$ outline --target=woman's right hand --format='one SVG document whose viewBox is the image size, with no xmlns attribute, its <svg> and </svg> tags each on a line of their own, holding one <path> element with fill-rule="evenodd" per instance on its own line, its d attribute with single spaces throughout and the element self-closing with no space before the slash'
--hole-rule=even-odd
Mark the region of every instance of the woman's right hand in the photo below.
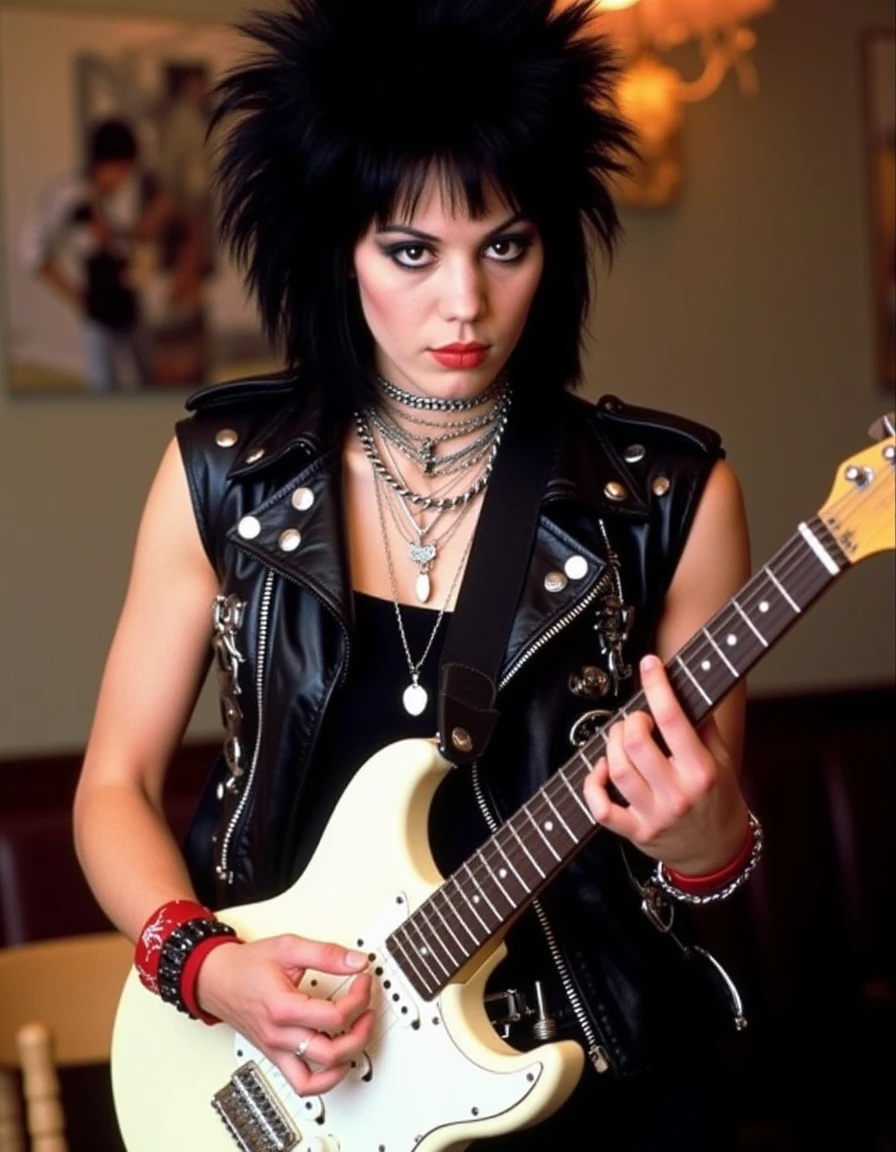
<svg viewBox="0 0 896 1152">
<path fill-rule="evenodd" d="M 341 1081 L 369 1042 L 376 1012 L 370 1007 L 371 984 L 368 956 L 333 943 L 314 942 L 295 935 L 283 935 L 248 943 L 214 947 L 199 967 L 196 998 L 202 1009 L 228 1023 L 272 1060 L 300 1096 L 323 1094 Z M 307 970 L 347 977 L 337 1000 L 310 995 L 297 987 Z"/>
</svg>

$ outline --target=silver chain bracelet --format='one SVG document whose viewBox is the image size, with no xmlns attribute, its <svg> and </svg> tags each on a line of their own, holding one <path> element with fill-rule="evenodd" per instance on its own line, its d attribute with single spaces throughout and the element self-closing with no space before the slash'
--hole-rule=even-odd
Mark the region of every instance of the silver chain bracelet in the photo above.
<svg viewBox="0 0 896 1152">
<path fill-rule="evenodd" d="M 752 845 L 750 855 L 742 870 L 731 880 L 719 889 L 705 894 L 697 894 L 686 892 L 673 883 L 668 876 L 662 862 L 658 863 L 645 885 L 661 892 L 679 902 L 691 905 L 707 905 L 727 899 L 744 884 L 756 867 L 762 855 L 764 840 L 762 825 L 754 813 L 749 812 L 749 824 L 752 836 Z"/>
</svg>

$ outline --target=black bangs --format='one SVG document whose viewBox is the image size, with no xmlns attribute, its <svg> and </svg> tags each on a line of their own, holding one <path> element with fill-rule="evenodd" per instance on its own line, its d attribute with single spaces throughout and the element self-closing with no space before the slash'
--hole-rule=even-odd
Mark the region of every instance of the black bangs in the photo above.
<svg viewBox="0 0 896 1152">
<path fill-rule="evenodd" d="M 353 247 L 372 222 L 411 218 L 429 178 L 436 177 L 450 208 L 481 218 L 492 187 L 514 212 L 519 210 L 578 251 L 546 251 L 546 268 L 574 263 L 575 296 L 563 293 L 572 347 L 553 366 L 567 384 L 577 377 L 579 330 L 588 302 L 588 277 L 580 274 L 590 235 L 609 254 L 619 226 L 607 183 L 631 153 L 628 131 L 613 107 L 614 61 L 595 31 L 591 0 L 586 0 L 356 0 L 291 0 L 282 10 L 260 12 L 242 27 L 256 53 L 218 84 L 212 132 L 220 135 L 217 154 L 222 234 L 243 269 L 269 335 L 281 344 L 289 364 L 302 366 L 316 382 L 358 400 L 369 393 L 370 346 L 350 280 Z"/>
</svg>

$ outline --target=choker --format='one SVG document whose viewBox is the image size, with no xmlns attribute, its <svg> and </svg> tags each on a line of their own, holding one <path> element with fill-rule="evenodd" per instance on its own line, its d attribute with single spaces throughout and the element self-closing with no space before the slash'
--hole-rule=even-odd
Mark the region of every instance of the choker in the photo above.
<svg viewBox="0 0 896 1152">
<path fill-rule="evenodd" d="M 413 409 L 443 412 L 459 412 L 471 410 L 490 402 L 507 386 L 506 376 L 502 373 L 478 396 L 462 399 L 445 399 L 420 395 L 408 392 L 395 385 L 380 374 L 375 375 L 377 384 L 386 397 L 393 401 Z"/>
</svg>

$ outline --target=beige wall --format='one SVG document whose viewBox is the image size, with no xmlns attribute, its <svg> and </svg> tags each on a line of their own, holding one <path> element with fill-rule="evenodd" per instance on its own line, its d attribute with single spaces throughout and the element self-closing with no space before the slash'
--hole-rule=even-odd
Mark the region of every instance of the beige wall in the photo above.
<svg viewBox="0 0 896 1152">
<path fill-rule="evenodd" d="M 759 563 L 826 499 L 837 462 L 865 445 L 865 427 L 894 401 L 877 388 L 873 359 L 868 226 L 862 130 L 859 37 L 864 28 L 893 24 L 891 0 L 778 0 L 778 8 L 756 23 L 761 95 L 746 100 L 730 80 L 711 100 L 690 109 L 686 135 L 688 183 L 681 205 L 652 215 L 626 213 L 627 241 L 610 279 L 601 287 L 588 363 L 589 391 L 613 391 L 635 402 L 675 409 L 720 427 L 744 485 Z M 0 755 L 82 746 L 105 653 L 124 590 L 136 524 L 147 483 L 180 409 L 180 397 L 160 395 L 92 400 L 11 398 L 0 382 Z M 755 692 L 890 682 L 894 671 L 893 557 L 871 560 L 849 575 L 753 676 Z M 165 0 L 143 4 L 94 0 L 89 9 L 228 19 L 242 9 L 234 0 Z M 215 704 L 204 698 L 191 731 L 198 736 L 215 731 Z"/>
</svg>

